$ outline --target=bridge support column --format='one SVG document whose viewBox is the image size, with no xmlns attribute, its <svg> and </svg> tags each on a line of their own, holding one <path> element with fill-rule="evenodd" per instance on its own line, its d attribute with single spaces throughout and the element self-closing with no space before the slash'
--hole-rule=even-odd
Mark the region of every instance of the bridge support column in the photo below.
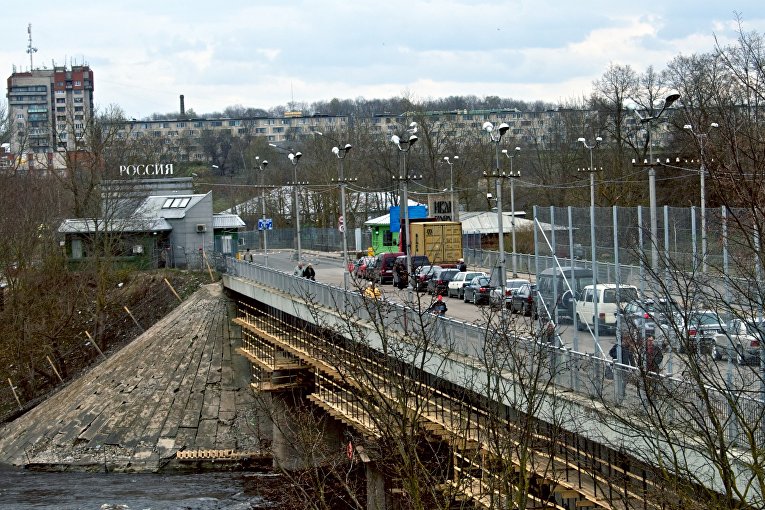
<svg viewBox="0 0 765 510">
<path fill-rule="evenodd" d="M 300 470 L 321 465 L 340 452 L 344 451 L 342 440 L 342 430 L 334 420 L 317 421 L 315 417 L 305 409 L 300 408 L 302 399 L 298 390 L 275 393 L 271 396 L 272 408 L 273 434 L 272 441 L 273 463 L 274 468 L 290 471 Z M 315 432 L 320 429 L 319 435 Z"/>
<path fill-rule="evenodd" d="M 388 508 L 387 503 L 387 494 L 385 488 L 385 480 L 383 474 L 378 470 L 374 464 L 370 462 L 365 464 L 366 470 L 367 502 L 367 510 L 384 510 Z"/>
</svg>

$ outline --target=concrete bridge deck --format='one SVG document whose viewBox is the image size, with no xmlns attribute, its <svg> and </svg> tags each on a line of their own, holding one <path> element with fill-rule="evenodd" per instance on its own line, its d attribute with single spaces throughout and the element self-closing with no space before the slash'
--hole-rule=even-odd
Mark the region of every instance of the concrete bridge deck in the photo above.
<svg viewBox="0 0 765 510">
<path fill-rule="evenodd" d="M 41 469 L 152 472 L 171 467 L 193 466 L 208 462 L 239 463 L 261 458 L 259 437 L 270 437 L 258 429 L 248 363 L 234 352 L 241 338 L 231 330 L 231 305 L 219 283 L 204 286 L 153 327 L 123 349 L 70 384 L 39 406 L 0 429 L 0 462 Z"/>
</svg>

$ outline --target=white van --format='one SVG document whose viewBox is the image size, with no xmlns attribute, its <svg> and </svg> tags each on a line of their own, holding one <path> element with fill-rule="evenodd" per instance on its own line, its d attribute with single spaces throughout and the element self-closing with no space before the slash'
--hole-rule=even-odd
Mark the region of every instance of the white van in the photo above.
<svg viewBox="0 0 765 510">
<path fill-rule="evenodd" d="M 588 285 L 583 288 L 576 302 L 576 326 L 579 331 L 587 330 L 587 326 L 593 329 L 595 322 L 595 305 L 597 301 L 599 324 L 599 332 L 606 330 L 616 332 L 616 311 L 624 306 L 628 302 L 639 299 L 639 293 L 636 287 L 628 285 L 618 285 L 611 283 Z M 619 302 L 622 306 L 617 306 L 617 293 Z"/>
</svg>

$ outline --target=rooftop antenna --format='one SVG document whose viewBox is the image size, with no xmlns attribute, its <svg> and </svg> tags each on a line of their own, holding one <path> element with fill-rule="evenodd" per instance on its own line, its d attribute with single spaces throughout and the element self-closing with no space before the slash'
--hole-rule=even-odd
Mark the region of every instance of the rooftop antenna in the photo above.
<svg viewBox="0 0 765 510">
<path fill-rule="evenodd" d="M 28 47 L 26 51 L 29 54 L 30 58 L 30 71 L 34 70 L 33 65 L 33 54 L 39 50 L 37 48 L 32 46 L 31 25 L 29 22 L 28 27 Z"/>
</svg>

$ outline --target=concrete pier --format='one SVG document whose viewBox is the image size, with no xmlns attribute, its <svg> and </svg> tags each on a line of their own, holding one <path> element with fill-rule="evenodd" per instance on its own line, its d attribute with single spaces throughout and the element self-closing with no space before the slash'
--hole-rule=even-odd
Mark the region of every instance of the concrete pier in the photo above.
<svg viewBox="0 0 765 510">
<path fill-rule="evenodd" d="M 241 339 L 237 328 L 231 324 L 233 309 L 220 284 L 211 284 L 203 287 L 145 333 L 104 362 L 85 373 L 39 406 L 0 429 L 0 463 L 39 469 L 68 470 L 154 472 L 169 468 L 190 469 L 215 462 L 221 467 L 263 460 L 270 466 L 270 459 L 261 458 L 260 445 L 271 437 L 270 425 L 256 415 L 255 400 L 251 389 L 249 364 L 234 352 Z"/>
</svg>

